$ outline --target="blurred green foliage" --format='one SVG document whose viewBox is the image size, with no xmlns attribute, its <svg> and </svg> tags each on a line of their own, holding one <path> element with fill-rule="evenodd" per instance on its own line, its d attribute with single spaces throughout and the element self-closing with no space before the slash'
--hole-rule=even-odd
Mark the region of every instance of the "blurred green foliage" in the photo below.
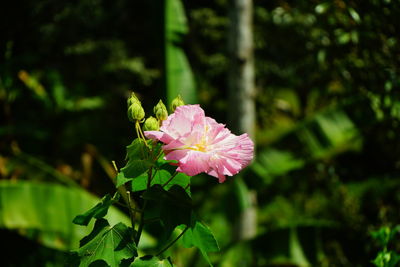
<svg viewBox="0 0 400 267">
<path fill-rule="evenodd" d="M 375 259 L 372 261 L 375 266 L 380 267 L 384 267 L 397 266 L 400 261 L 400 254 L 390 248 L 394 246 L 392 244 L 400 230 L 400 226 L 397 225 L 392 229 L 386 226 L 387 227 L 382 227 L 376 231 L 371 232 L 371 236 L 377 241 L 381 247 L 381 251 L 379 251 Z"/>
<path fill-rule="evenodd" d="M 253 239 L 239 242 L 233 237 L 237 227 L 233 222 L 241 203 L 237 200 L 238 190 L 231 184 L 217 185 L 212 178 L 199 176 L 193 179 L 191 189 L 195 207 L 215 234 L 222 251 L 208 256 L 217 266 L 367 266 L 377 256 L 377 248 L 368 233 L 382 225 L 393 226 L 399 223 L 400 183 L 400 96 L 398 15 L 400 11 L 400 2 L 391 0 L 345 1 L 277 1 L 254 0 L 254 35 L 257 93 L 257 159 L 243 176 L 248 190 L 257 193 L 255 204 L 258 221 L 257 236 Z M 119 167 L 124 165 L 125 146 L 134 138 L 134 127 L 126 119 L 126 97 L 134 90 L 148 111 L 165 93 L 165 64 L 164 8 L 163 1 L 89 0 L 67 2 L 41 0 L 35 1 L 5 2 L 0 10 L 0 154 L 0 174 L 2 180 L 30 180 L 67 184 L 71 181 L 100 196 L 111 191 L 113 187 L 107 176 L 114 176 L 109 162 L 114 159 Z M 195 78 L 199 102 L 210 116 L 221 122 L 226 121 L 227 99 L 226 75 L 228 66 L 227 39 L 229 0 L 208 1 L 184 1 L 189 33 L 186 37 L 180 36 Z M 55 251 L 40 247 L 33 250 L 31 241 L 24 241 L 7 230 L 2 230 L 1 235 L 17 240 L 31 262 L 61 262 L 65 259 Z M 173 258 L 177 266 L 206 266 L 196 250 L 175 248 Z M 150 233 L 157 234 L 157 229 L 149 229 Z"/>
</svg>

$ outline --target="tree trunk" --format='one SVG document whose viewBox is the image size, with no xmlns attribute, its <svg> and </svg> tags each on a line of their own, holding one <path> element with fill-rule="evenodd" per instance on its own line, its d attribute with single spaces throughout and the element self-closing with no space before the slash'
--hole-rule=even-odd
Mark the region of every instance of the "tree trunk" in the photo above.
<svg viewBox="0 0 400 267">
<path fill-rule="evenodd" d="M 253 43 L 252 22 L 252 0 L 232 0 L 231 8 L 230 21 L 231 25 L 229 35 L 229 56 L 231 60 L 230 65 L 228 81 L 229 95 L 229 121 L 230 127 L 235 134 L 248 133 L 253 141 L 255 136 L 255 106 L 254 99 L 255 95 L 254 76 Z M 249 191 L 241 177 L 236 177 L 235 182 L 236 196 L 239 202 L 240 209 L 236 223 L 235 235 L 237 240 L 243 240 L 251 238 L 255 236 L 257 227 L 256 220 L 256 191 Z"/>
<path fill-rule="evenodd" d="M 238 134 L 247 132 L 254 141 L 255 121 L 255 110 L 254 97 L 255 93 L 254 78 L 253 42 L 252 23 L 252 0 L 232 0 L 233 3 L 231 8 L 230 21 L 231 24 L 229 36 L 229 55 L 231 60 L 228 80 L 229 92 L 229 123 L 233 130 Z"/>
</svg>

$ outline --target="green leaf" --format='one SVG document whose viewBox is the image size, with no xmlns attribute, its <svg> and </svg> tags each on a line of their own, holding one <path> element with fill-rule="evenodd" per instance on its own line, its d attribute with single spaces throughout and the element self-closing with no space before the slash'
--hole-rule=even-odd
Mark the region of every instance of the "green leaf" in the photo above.
<svg viewBox="0 0 400 267">
<path fill-rule="evenodd" d="M 289 233 L 289 249 L 291 258 L 294 262 L 300 266 L 310 266 L 310 264 L 308 261 L 298 236 L 297 229 L 296 227 L 291 227 Z"/>
<path fill-rule="evenodd" d="M 152 165 L 152 163 L 148 161 L 144 160 L 130 160 L 125 167 L 121 169 L 121 172 L 123 172 L 126 178 L 133 178 L 137 177 L 142 174 L 146 172 Z"/>
<path fill-rule="evenodd" d="M 161 260 L 159 258 L 149 255 L 151 256 L 145 256 L 140 258 L 136 258 L 132 264 L 131 263 L 130 267 L 171 267 L 173 266 L 167 259 Z"/>
<path fill-rule="evenodd" d="M 0 228 L 15 230 L 24 230 L 19 233 L 44 245 L 51 248 L 65 251 L 69 251 L 79 247 L 79 240 L 90 231 L 88 228 L 73 224 L 72 221 L 77 214 L 81 214 L 97 204 L 100 199 L 79 188 L 73 187 L 68 187 L 52 183 L 41 183 L 29 181 L 14 181 L 0 180 Z M 111 206 L 108 211 L 106 218 L 112 223 L 123 222 L 128 224 L 130 221 L 128 217 L 113 206 Z M 146 242 L 152 242 L 146 236 Z"/>
<path fill-rule="evenodd" d="M 271 148 L 261 152 L 257 160 L 251 167 L 258 175 L 264 179 L 266 184 L 270 184 L 274 179 L 274 177 L 286 174 L 287 173 L 292 170 L 298 169 L 304 166 L 305 162 L 302 158 L 297 158 L 289 151 L 279 150 Z"/>
<path fill-rule="evenodd" d="M 128 182 L 133 180 L 133 178 L 126 178 L 124 172 L 119 172 L 116 178 L 116 188 L 117 188 L 123 185 Z"/>
<path fill-rule="evenodd" d="M 264 178 L 266 184 L 271 183 L 275 177 L 281 176 L 291 171 L 299 169 L 309 162 L 312 161 L 329 158 L 341 153 L 349 151 L 356 151 L 360 149 L 362 144 L 362 137 L 358 129 L 353 121 L 343 109 L 327 109 L 316 114 L 316 115 L 301 122 L 295 127 L 280 138 L 266 149 L 260 152 L 252 168 L 259 176 Z M 297 148 L 294 150 L 288 144 L 296 144 Z"/>
<path fill-rule="evenodd" d="M 143 198 L 150 201 L 149 205 L 153 204 L 152 207 L 158 214 L 164 226 L 165 230 L 166 237 L 169 237 L 175 227 L 182 224 L 189 225 L 191 220 L 192 202 L 190 197 L 182 187 L 175 185 L 173 186 L 167 191 L 158 185 L 154 185 L 142 195 Z"/>
<path fill-rule="evenodd" d="M 131 258 L 137 256 L 137 250 L 132 239 L 132 229 L 121 223 L 119 223 L 111 227 L 105 219 L 98 219 L 96 222 L 92 232 L 87 236 L 81 240 L 81 246 L 77 251 L 78 255 L 80 258 L 80 267 L 84 267 L 89 266 L 93 261 L 102 260 L 112 267 L 120 266 L 121 260 Z"/>
<path fill-rule="evenodd" d="M 377 256 L 372 262 L 375 266 L 380 267 L 393 267 L 398 266 L 398 264 L 400 261 L 400 255 L 393 251 L 390 251 L 386 252 L 380 251 Z"/>
<path fill-rule="evenodd" d="M 179 94 L 181 94 L 185 102 L 190 103 L 196 103 L 197 98 L 194 78 L 187 58 L 184 51 L 181 46 L 183 42 L 183 37 L 188 31 L 187 20 L 185 14 L 183 5 L 180 0 L 167 0 L 165 4 L 165 65 L 166 75 L 165 79 L 166 83 L 167 103 L 171 103 L 174 98 Z"/>
<path fill-rule="evenodd" d="M 142 191 L 146 189 L 147 187 L 148 175 L 144 174 L 132 180 L 132 190 L 133 192 Z M 168 172 L 163 170 L 160 170 L 156 171 L 153 178 L 151 182 L 151 186 L 152 186 L 156 184 L 161 185 L 165 183 L 171 176 L 172 175 Z"/>
<path fill-rule="evenodd" d="M 356 10 L 350 7 L 349 9 L 348 7 L 348 10 L 351 16 L 354 20 L 355 22 L 360 23 L 361 21 L 361 19 L 359 15 Z"/>
<path fill-rule="evenodd" d="M 212 264 L 206 252 L 214 252 L 219 251 L 219 247 L 217 242 L 214 236 L 208 227 L 196 219 L 195 216 L 192 216 L 192 221 L 189 229 L 185 233 L 182 240 L 183 244 L 187 249 L 194 246 L 198 248 L 201 252 L 205 260 L 212 266 Z"/>
<path fill-rule="evenodd" d="M 112 200 L 110 194 L 106 194 L 101 200 L 98 204 L 83 214 L 79 215 L 74 218 L 73 223 L 80 225 L 84 225 L 87 226 L 90 221 L 93 217 L 97 219 L 104 217 L 107 213 L 109 208 L 112 204 Z"/>
<path fill-rule="evenodd" d="M 326 2 L 324 3 L 318 4 L 315 8 L 315 12 L 318 14 L 322 14 L 326 12 L 330 6 L 332 4 L 328 2 Z"/>
<path fill-rule="evenodd" d="M 150 153 L 149 149 L 146 145 L 144 141 L 141 139 L 137 138 L 133 140 L 131 144 L 127 146 L 127 151 L 126 160 L 139 159 L 143 159 L 147 157 Z"/>
<path fill-rule="evenodd" d="M 150 151 L 143 140 L 136 138 L 127 148 L 127 154 L 126 158 L 128 161 L 125 167 L 121 169 L 121 170 L 126 178 L 134 178 L 146 172 L 151 167 L 153 163 L 147 159 L 150 157 Z"/>
<path fill-rule="evenodd" d="M 167 191 L 175 185 L 177 185 L 185 189 L 190 182 L 190 177 L 186 175 L 183 173 L 179 173 L 164 187 Z M 163 185 L 172 177 L 171 173 L 163 169 L 162 169 L 155 171 L 153 178 L 151 182 L 151 186 L 158 185 Z M 132 183 L 132 190 L 133 192 L 142 191 L 146 189 L 147 187 L 147 181 L 148 177 L 147 174 L 143 174 L 133 179 L 131 179 Z M 190 189 L 189 186 L 186 190 L 186 191 L 190 196 Z"/>
</svg>

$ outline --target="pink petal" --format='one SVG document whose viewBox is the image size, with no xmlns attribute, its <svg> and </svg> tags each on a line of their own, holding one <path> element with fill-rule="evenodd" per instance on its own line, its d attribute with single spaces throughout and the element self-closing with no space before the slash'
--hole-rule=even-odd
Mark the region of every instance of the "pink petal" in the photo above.
<svg viewBox="0 0 400 267">
<path fill-rule="evenodd" d="M 250 163 L 253 158 L 254 148 L 254 144 L 247 134 L 243 134 L 239 136 L 234 135 L 223 124 L 217 123 L 214 119 L 205 116 L 204 112 L 199 105 L 187 105 L 179 107 L 164 121 L 159 131 L 153 131 L 145 132 L 146 137 L 154 140 L 158 140 L 164 143 L 163 149 L 166 155 L 164 159 L 177 161 L 177 170 L 191 176 L 204 172 L 217 178 L 221 184 L 226 180 L 226 175 L 231 176 L 236 174 Z"/>
<path fill-rule="evenodd" d="M 180 140 L 173 140 L 167 144 L 163 146 L 163 150 L 171 150 L 180 148 L 186 144 L 182 143 Z"/>
<path fill-rule="evenodd" d="M 204 119 L 204 112 L 199 105 L 183 105 L 185 106 L 180 106 L 176 108 L 175 112 L 171 115 L 164 121 L 160 130 L 168 133 L 175 138 L 186 134 L 191 132 L 194 125 L 201 123 Z"/>
<path fill-rule="evenodd" d="M 180 162 L 179 166 L 180 167 L 176 170 L 182 172 L 190 176 L 193 176 L 203 172 L 206 172 L 209 168 L 209 157 L 210 156 L 205 153 L 197 151 L 189 151 L 185 160 Z"/>
<path fill-rule="evenodd" d="M 172 150 L 167 152 L 165 158 L 167 160 L 175 160 L 179 162 L 183 161 L 187 161 L 184 159 L 187 157 L 188 151 L 189 150 Z"/>
<path fill-rule="evenodd" d="M 160 141 L 164 143 L 168 143 L 174 140 L 171 136 L 166 133 L 165 133 L 158 131 L 144 131 L 144 134 L 146 137 L 155 141 Z"/>
</svg>

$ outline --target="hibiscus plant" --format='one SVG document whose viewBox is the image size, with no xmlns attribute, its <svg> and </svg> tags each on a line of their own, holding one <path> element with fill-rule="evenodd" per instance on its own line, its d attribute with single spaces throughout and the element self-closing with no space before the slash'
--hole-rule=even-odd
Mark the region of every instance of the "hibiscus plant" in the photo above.
<svg viewBox="0 0 400 267">
<path fill-rule="evenodd" d="M 155 117 L 150 116 L 145 120 L 145 113 L 138 98 L 133 94 L 128 100 L 128 117 L 135 125 L 137 137 L 127 148 L 126 166 L 118 170 L 114 163 L 117 174 L 115 180 L 116 192 L 113 196 L 107 195 L 94 207 L 85 213 L 75 217 L 73 223 L 87 226 L 91 220 L 95 220 L 92 232 L 80 241 L 80 248 L 72 254 L 71 265 L 86 266 L 102 263 L 111 266 L 173 266 L 173 260 L 164 253 L 180 238 L 184 247 L 197 247 L 207 262 L 211 265 L 207 253 L 219 250 L 217 242 L 208 227 L 197 218 L 193 211 L 191 200 L 190 181 L 191 177 L 201 173 L 216 177 L 220 183 L 224 182 L 227 176 L 232 176 L 248 165 L 253 157 L 253 143 L 246 133 L 236 137 L 222 124 L 217 123 L 214 119 L 207 117 L 199 105 L 185 105 L 179 95 L 171 104 L 172 114 L 168 115 L 165 105 L 160 101 L 154 108 Z M 160 226 L 161 238 L 165 242 L 154 255 L 143 255 L 140 243 L 144 227 L 152 225 Z M 120 223 L 111 226 L 104 217 L 113 203 L 123 205 L 129 211 L 131 226 Z"/>
</svg>

